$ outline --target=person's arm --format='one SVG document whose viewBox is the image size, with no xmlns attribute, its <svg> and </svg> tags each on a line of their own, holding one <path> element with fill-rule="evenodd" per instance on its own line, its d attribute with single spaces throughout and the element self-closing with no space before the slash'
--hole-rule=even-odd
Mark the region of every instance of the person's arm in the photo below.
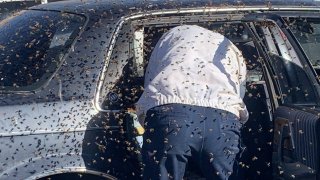
<svg viewBox="0 0 320 180">
<path fill-rule="evenodd" d="M 247 71 L 246 64 L 244 60 L 244 58 L 242 54 L 238 49 L 238 48 L 233 45 L 234 52 L 236 53 L 236 56 L 238 68 L 237 67 L 238 71 L 239 91 L 239 96 L 243 99 L 245 95 L 246 89 L 246 79 Z M 240 112 L 239 110 L 240 119 L 243 121 L 241 122 L 245 122 L 248 120 L 249 116 L 249 114 L 244 103 L 243 102 L 240 106 Z"/>
<path fill-rule="evenodd" d="M 246 89 L 246 79 L 247 71 L 245 62 L 243 58 L 243 56 L 240 56 L 241 60 L 239 62 L 239 75 L 240 91 L 240 97 L 243 99 L 245 95 Z"/>
<path fill-rule="evenodd" d="M 245 93 L 246 89 L 246 77 L 247 71 L 245 62 L 242 54 L 238 48 L 234 45 L 232 43 L 231 48 L 234 51 L 236 60 L 237 63 L 234 65 L 238 66 L 235 68 L 238 69 L 238 78 L 239 88 L 239 92 L 238 92 L 241 98 L 244 98 Z"/>
</svg>

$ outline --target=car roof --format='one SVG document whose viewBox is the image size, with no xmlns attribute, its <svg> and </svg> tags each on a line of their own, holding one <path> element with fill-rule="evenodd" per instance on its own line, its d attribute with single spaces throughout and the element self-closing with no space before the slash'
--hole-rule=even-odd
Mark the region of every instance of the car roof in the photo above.
<svg viewBox="0 0 320 180">
<path fill-rule="evenodd" d="M 177 1 L 173 0 L 148 0 L 150 1 L 142 0 L 69 0 L 65 1 L 61 1 L 38 5 L 30 8 L 31 9 L 35 9 L 52 10 L 68 12 L 83 14 L 93 14 L 97 15 L 102 14 L 109 13 L 113 15 L 113 19 L 117 15 L 121 17 L 125 15 L 138 13 L 142 13 L 147 11 L 175 9 L 186 9 L 194 7 L 202 7 L 206 8 L 213 7 L 221 9 L 226 8 L 237 8 L 239 11 L 243 8 L 254 7 L 258 9 L 264 9 L 269 8 L 269 9 L 281 7 L 306 7 L 311 8 L 320 7 L 315 4 L 313 0 L 309 0 L 299 1 L 295 0 L 287 1 L 282 0 L 265 2 L 266 1 L 234 1 L 236 0 L 228 1 L 223 1 L 223 3 L 219 0 L 181 0 Z"/>
</svg>

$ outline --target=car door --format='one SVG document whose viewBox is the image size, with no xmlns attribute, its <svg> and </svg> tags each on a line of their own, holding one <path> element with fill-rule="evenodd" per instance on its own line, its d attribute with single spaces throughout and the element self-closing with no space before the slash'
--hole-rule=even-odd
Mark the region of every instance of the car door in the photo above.
<svg viewBox="0 0 320 180">
<path fill-rule="evenodd" d="M 270 14 L 252 14 L 246 17 L 246 21 L 251 21 L 250 26 L 257 36 L 261 45 L 270 76 L 271 83 L 275 86 L 270 88 L 273 95 L 273 100 L 276 104 L 273 116 L 273 130 L 274 134 L 273 141 L 273 174 L 276 179 L 319 179 L 320 152 L 319 129 L 319 83 L 315 78 L 314 72 L 307 61 L 306 57 L 303 53 L 282 19 L 279 16 Z"/>
</svg>

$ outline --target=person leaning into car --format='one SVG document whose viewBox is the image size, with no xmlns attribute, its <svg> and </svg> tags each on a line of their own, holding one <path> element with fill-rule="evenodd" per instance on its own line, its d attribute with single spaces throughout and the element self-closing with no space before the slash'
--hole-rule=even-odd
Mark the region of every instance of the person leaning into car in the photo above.
<svg viewBox="0 0 320 180">
<path fill-rule="evenodd" d="M 248 112 L 242 99 L 245 91 L 246 67 L 241 53 L 233 43 L 222 35 L 195 25 L 183 25 L 171 29 L 161 37 L 151 55 L 145 74 L 144 91 L 136 105 L 138 116 L 144 124 L 145 129 L 142 152 L 144 166 L 143 179 L 183 179 L 186 165 L 189 157 L 193 158 L 207 179 L 228 179 L 233 170 L 233 165 L 238 152 L 240 129 L 242 125 L 248 118 Z"/>
</svg>

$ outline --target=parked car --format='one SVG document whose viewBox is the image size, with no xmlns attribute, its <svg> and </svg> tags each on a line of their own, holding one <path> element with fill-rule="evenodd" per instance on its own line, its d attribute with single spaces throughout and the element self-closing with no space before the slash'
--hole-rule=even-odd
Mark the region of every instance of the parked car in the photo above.
<svg viewBox="0 0 320 180">
<path fill-rule="evenodd" d="M 236 179 L 320 179 L 320 171 L 319 105 L 320 89 L 316 72 L 318 65 L 318 27 L 320 9 L 310 1 L 296 4 L 286 2 L 260 3 L 256 1 L 242 3 L 238 1 L 222 5 L 213 1 L 98 1 L 94 0 L 76 1 L 70 0 L 39 5 L 20 12 L 0 22 L 0 179 L 141 179 L 142 164 L 140 151 L 143 130 L 134 113 L 134 104 L 139 98 L 143 90 L 144 71 L 153 48 L 162 34 L 171 28 L 183 24 L 195 24 L 223 34 L 233 42 L 242 52 L 247 64 L 247 92 L 244 100 L 250 113 L 249 119 L 242 130 L 242 141 L 246 148 L 237 159 L 236 169 L 231 178 Z M 202 173 L 193 163 L 189 163 L 185 179 L 200 178 Z"/>
</svg>

